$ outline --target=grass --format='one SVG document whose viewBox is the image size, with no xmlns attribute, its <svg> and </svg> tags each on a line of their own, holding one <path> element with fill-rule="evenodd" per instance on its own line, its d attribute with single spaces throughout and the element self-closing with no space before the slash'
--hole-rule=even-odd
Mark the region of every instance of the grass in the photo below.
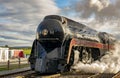
<svg viewBox="0 0 120 78">
<path fill-rule="evenodd" d="M 22 64 L 21 63 L 20 68 L 18 64 L 14 64 L 9 66 L 11 67 L 8 69 L 7 65 L 1 66 L 0 67 L 0 71 L 9 70 L 21 68 L 28 67 L 30 65 L 28 64 Z"/>
<path fill-rule="evenodd" d="M 18 49 L 23 50 L 24 54 L 25 54 L 29 55 L 31 52 L 31 47 L 17 47 L 19 48 L 15 47 L 10 47 L 10 49 L 16 49 L 20 50 Z"/>
<path fill-rule="evenodd" d="M 24 49 L 23 50 L 24 54 L 25 54 L 29 55 L 31 52 L 31 48 L 26 48 Z"/>
</svg>

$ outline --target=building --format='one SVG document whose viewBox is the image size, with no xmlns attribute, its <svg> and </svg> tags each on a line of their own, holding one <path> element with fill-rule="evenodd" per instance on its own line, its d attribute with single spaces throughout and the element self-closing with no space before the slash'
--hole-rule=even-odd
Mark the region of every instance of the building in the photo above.
<svg viewBox="0 0 120 78">
<path fill-rule="evenodd" d="M 7 61 L 9 58 L 9 48 L 6 48 L 0 47 L 0 61 Z"/>
<path fill-rule="evenodd" d="M 24 54 L 23 50 L 14 49 L 10 50 L 11 49 L 7 48 L 0 47 L 0 61 L 8 61 L 9 59 L 18 58 L 24 58 Z"/>
<path fill-rule="evenodd" d="M 23 50 L 13 49 L 14 50 L 10 50 L 10 52 L 12 56 L 12 58 L 24 58 L 24 54 Z"/>
</svg>

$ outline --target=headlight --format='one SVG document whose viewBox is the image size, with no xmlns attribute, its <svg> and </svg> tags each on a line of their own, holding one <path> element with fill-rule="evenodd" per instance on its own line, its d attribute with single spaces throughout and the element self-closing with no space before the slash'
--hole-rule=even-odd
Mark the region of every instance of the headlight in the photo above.
<svg viewBox="0 0 120 78">
<path fill-rule="evenodd" d="M 42 35 L 45 36 L 48 34 L 48 30 L 47 29 L 43 29 L 42 31 Z"/>
</svg>

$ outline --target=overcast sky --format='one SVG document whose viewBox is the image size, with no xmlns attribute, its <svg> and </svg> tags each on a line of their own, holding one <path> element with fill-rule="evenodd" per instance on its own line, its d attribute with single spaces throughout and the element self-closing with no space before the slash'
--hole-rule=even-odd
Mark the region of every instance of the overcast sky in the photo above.
<svg viewBox="0 0 120 78">
<path fill-rule="evenodd" d="M 8 45 L 9 46 L 31 46 L 33 41 L 35 38 L 36 29 L 38 25 L 45 16 L 48 15 L 55 14 L 64 16 L 75 20 L 79 22 L 81 22 L 87 25 L 92 28 L 97 29 L 95 30 L 107 32 L 114 35 L 119 39 L 120 39 L 120 21 L 119 23 L 120 17 L 120 0 L 0 0 L 0 46 Z"/>
</svg>

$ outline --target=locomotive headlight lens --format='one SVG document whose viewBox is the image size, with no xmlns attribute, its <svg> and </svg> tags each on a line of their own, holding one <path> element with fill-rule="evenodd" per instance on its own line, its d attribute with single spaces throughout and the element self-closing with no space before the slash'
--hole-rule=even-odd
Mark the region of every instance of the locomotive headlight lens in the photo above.
<svg viewBox="0 0 120 78">
<path fill-rule="evenodd" d="M 42 31 L 42 35 L 46 36 L 48 34 L 48 30 L 47 29 L 43 29 Z"/>
</svg>

